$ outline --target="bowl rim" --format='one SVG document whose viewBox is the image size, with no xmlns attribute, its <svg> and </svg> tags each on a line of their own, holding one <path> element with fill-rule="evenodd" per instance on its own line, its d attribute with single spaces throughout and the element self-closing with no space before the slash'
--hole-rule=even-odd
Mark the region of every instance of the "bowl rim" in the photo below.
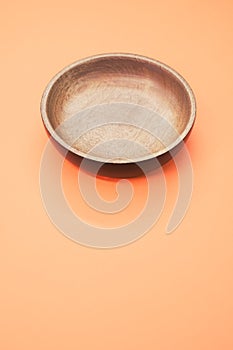
<svg viewBox="0 0 233 350">
<path fill-rule="evenodd" d="M 196 118 L 196 99 L 193 91 L 189 84 L 182 75 L 168 65 L 156 59 L 145 56 L 144 55 L 128 53 L 104 53 L 102 54 L 92 55 L 88 57 L 80 59 L 66 66 L 53 76 L 45 88 L 41 99 L 40 108 L 42 120 L 46 129 L 54 140 L 56 141 L 68 151 L 87 159 L 104 163 L 119 164 L 126 164 L 135 163 L 159 157 L 172 151 L 177 146 L 182 143 L 191 130 Z M 137 59 L 159 67 L 168 72 L 178 80 L 183 86 L 188 95 L 190 102 L 190 113 L 188 122 L 185 128 L 179 136 L 168 146 L 156 152 L 133 159 L 109 159 L 85 153 L 72 147 L 59 136 L 51 124 L 47 112 L 47 103 L 50 92 L 58 79 L 63 75 L 73 68 L 81 65 L 85 63 L 94 61 L 103 58 L 128 58 Z"/>
</svg>

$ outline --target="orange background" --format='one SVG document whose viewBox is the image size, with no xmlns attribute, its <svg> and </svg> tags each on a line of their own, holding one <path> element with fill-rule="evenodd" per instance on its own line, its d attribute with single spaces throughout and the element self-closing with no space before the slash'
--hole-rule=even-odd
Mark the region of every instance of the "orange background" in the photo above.
<svg viewBox="0 0 233 350">
<path fill-rule="evenodd" d="M 33 1 L 23 0 L 1 4 L 1 57 L 1 177 L 0 296 L 0 348 L 4 350 L 62 349 L 193 350 L 229 350 L 233 349 L 233 285 L 232 174 L 232 144 L 233 16 L 233 1 L 136 1 Z M 132 52 L 155 58 L 173 67 L 187 79 L 196 94 L 198 109 L 196 124 L 187 144 L 192 160 L 195 178 L 192 202 L 182 223 L 172 235 L 165 235 L 165 229 L 177 194 L 177 174 L 173 163 L 167 164 L 164 169 L 168 185 L 168 196 L 162 216 L 148 234 L 131 245 L 111 250 L 85 248 L 64 237 L 51 223 L 42 205 L 39 186 L 39 169 L 41 156 L 48 137 L 45 132 L 40 118 L 39 103 L 45 85 L 57 71 L 77 59 L 104 52 Z M 74 179 L 77 169 L 67 160 L 64 170 L 65 189 L 72 205 L 85 217 L 86 209 L 73 192 Z M 98 179 L 101 194 L 108 199 L 115 195 L 115 180 Z M 139 208 L 142 198 L 137 195 L 142 179 L 134 180 L 136 208 Z M 93 222 L 99 219 L 93 216 Z"/>
</svg>

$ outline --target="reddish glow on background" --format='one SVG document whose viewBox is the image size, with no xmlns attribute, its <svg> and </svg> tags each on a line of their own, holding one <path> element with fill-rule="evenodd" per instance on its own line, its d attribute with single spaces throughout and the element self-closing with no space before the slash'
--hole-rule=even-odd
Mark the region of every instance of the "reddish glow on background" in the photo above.
<svg viewBox="0 0 233 350">
<path fill-rule="evenodd" d="M 76 349 L 179 350 L 233 350 L 233 296 L 232 175 L 232 103 L 233 51 L 232 47 L 233 21 L 233 5 L 231 1 L 136 1 L 119 2 L 99 1 L 42 1 L 3 3 L 1 11 L 1 138 L 1 214 L 0 274 L 1 278 L 0 301 L 0 348 L 6 350 Z M 141 239 L 126 247 L 105 251 L 86 248 L 72 242 L 59 233 L 49 220 L 42 205 L 38 182 L 40 158 L 48 137 L 40 120 L 39 105 L 42 92 L 49 79 L 62 68 L 77 59 L 102 52 L 131 52 L 153 57 L 170 65 L 185 77 L 195 92 L 198 110 L 196 123 L 187 144 L 191 156 L 194 173 L 194 189 L 190 207 L 182 223 L 172 235 L 166 236 L 164 231 L 174 205 L 177 188 L 177 176 L 174 164 L 170 163 L 165 166 L 168 195 L 163 213 L 155 227 Z M 76 183 L 66 184 L 76 169 L 66 161 L 64 172 L 64 182 L 67 196 L 75 210 L 79 209 L 87 217 L 87 208 L 78 205 L 79 196 L 72 188 Z M 105 198 L 114 198 L 114 183 L 98 178 L 98 188 Z M 136 203 L 129 211 L 129 217 L 142 207 L 139 182 L 146 188 L 142 179 L 134 179 L 136 191 Z M 100 220 L 93 215 L 94 222 Z"/>
</svg>

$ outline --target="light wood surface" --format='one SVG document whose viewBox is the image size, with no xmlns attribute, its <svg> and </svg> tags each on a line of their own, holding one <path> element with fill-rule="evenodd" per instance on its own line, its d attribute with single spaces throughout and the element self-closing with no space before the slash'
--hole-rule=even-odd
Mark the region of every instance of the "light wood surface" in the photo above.
<svg viewBox="0 0 233 350">
<path fill-rule="evenodd" d="M 130 54 L 105 54 L 84 59 L 69 66 L 55 76 L 49 84 L 44 93 L 41 106 L 43 120 L 48 130 L 57 141 L 74 153 L 91 159 L 113 163 L 130 163 L 155 157 L 165 153 L 179 143 L 189 132 L 193 124 L 195 116 L 195 102 L 193 93 L 185 80 L 171 68 L 162 63 L 142 56 Z"/>
</svg>

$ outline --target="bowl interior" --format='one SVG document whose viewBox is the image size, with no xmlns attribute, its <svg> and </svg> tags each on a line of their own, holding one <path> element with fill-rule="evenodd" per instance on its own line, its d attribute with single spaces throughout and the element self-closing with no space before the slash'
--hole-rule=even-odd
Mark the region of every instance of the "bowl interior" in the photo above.
<svg viewBox="0 0 233 350">
<path fill-rule="evenodd" d="M 56 77 L 49 86 L 44 101 L 44 119 L 49 130 L 56 139 L 75 153 L 88 158 L 106 162 L 119 163 L 134 162 L 150 158 L 165 153 L 185 132 L 189 126 L 192 115 L 192 103 L 187 85 L 179 75 L 164 65 L 148 59 L 129 56 L 110 56 L 106 55 L 79 62 L 70 66 Z"/>
</svg>

